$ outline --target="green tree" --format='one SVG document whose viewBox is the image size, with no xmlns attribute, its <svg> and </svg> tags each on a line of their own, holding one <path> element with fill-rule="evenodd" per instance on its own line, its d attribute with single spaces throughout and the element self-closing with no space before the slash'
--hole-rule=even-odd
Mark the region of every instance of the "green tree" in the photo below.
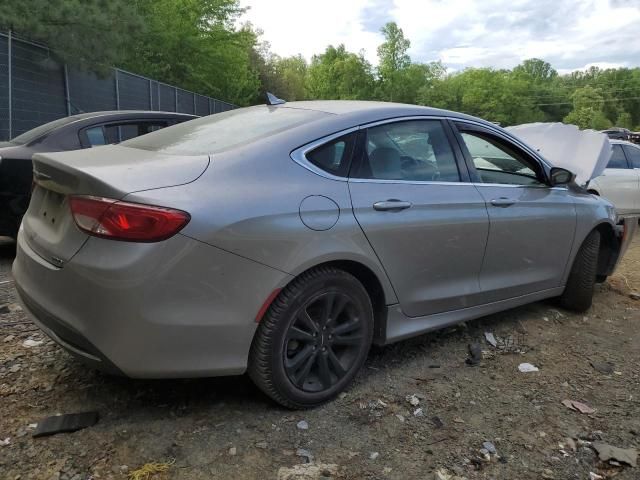
<svg viewBox="0 0 640 480">
<path fill-rule="evenodd" d="M 144 26 L 144 20 L 138 11 L 136 3 L 128 0 L 20 0 L 0 2 L 0 30 L 11 30 L 22 37 L 47 45 L 58 59 L 68 64 L 84 69 L 104 73 L 112 66 L 120 64 L 126 57 L 129 47 L 134 44 L 139 32 Z"/>
<path fill-rule="evenodd" d="M 537 58 L 524 60 L 524 61 L 513 69 L 513 74 L 517 76 L 525 76 L 533 82 L 540 83 L 550 82 L 558 76 L 557 72 L 549 63 Z"/>
<path fill-rule="evenodd" d="M 591 129 L 600 130 L 605 129 L 611 126 L 611 122 L 605 115 L 602 110 L 603 100 L 600 90 L 587 85 L 587 86 L 577 89 L 572 96 L 574 109 L 562 120 L 566 123 L 577 125 L 581 129 Z"/>
<path fill-rule="evenodd" d="M 314 56 L 309 67 L 306 82 L 307 94 L 310 99 L 341 99 L 362 100 L 372 98 L 374 81 L 371 65 L 365 59 L 363 53 L 357 54 L 346 51 L 344 44 L 337 47 L 329 46 L 323 54 Z"/>
<path fill-rule="evenodd" d="M 397 26 L 396 22 L 389 22 L 380 30 L 386 40 L 378 47 L 377 52 L 379 61 L 378 74 L 380 82 L 379 95 L 383 100 L 393 101 L 397 99 L 398 95 L 396 90 L 402 81 L 401 77 L 407 73 L 405 70 L 411 66 L 411 60 L 407 52 L 410 46 L 410 41 L 404 37 L 402 29 Z"/>
<path fill-rule="evenodd" d="M 234 24 L 243 10 L 239 6 L 238 0 L 137 0 L 138 10 L 144 19 L 145 27 L 140 33 L 136 42 L 129 48 L 124 67 L 133 71 L 192 90 L 243 105 L 249 104 L 257 97 L 260 87 L 258 72 L 251 66 L 251 54 L 257 43 L 257 35 L 249 25 L 236 30 Z"/>
<path fill-rule="evenodd" d="M 629 129 L 633 129 L 634 126 L 631 114 L 627 112 L 621 112 L 619 116 L 617 118 L 615 126 Z"/>
</svg>

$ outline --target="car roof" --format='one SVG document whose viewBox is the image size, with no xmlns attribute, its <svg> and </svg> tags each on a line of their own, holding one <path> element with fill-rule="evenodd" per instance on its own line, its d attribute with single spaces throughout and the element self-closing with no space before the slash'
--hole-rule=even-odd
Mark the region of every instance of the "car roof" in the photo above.
<svg viewBox="0 0 640 480">
<path fill-rule="evenodd" d="M 277 108 L 293 108 L 320 111 L 350 120 L 355 124 L 362 122 L 373 122 L 386 119 L 415 116 L 425 116 L 448 117 L 455 119 L 465 119 L 503 130 L 499 125 L 486 120 L 462 113 L 425 106 L 389 102 L 350 100 L 316 100 L 314 101 L 297 101 L 276 105 Z"/>
<path fill-rule="evenodd" d="M 374 112 L 388 112 L 402 116 L 409 115 L 444 116 L 467 117 L 467 115 L 457 112 L 425 106 L 390 102 L 350 100 L 315 100 L 311 101 L 301 101 L 287 102 L 279 106 L 282 108 L 295 108 L 320 111 L 337 115 L 356 113 L 365 111 L 369 113 Z"/>
<path fill-rule="evenodd" d="M 150 110 L 111 110 L 109 111 L 103 111 L 85 112 L 69 116 L 68 118 L 73 118 L 78 120 L 82 120 L 92 118 L 97 118 L 105 116 L 122 117 L 130 117 L 154 115 L 163 116 L 184 116 L 197 118 L 197 115 L 177 112 L 158 111 Z"/>
</svg>

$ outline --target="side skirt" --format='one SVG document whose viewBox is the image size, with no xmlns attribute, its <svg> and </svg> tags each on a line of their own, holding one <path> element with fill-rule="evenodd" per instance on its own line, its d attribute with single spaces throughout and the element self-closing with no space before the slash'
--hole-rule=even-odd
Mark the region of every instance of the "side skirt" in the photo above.
<svg viewBox="0 0 640 480">
<path fill-rule="evenodd" d="M 408 317 L 403 313 L 399 304 L 387 306 L 386 333 L 386 338 L 378 339 L 377 344 L 388 344 L 449 326 L 463 321 L 470 320 L 548 298 L 559 296 L 564 291 L 564 286 L 545 290 L 509 299 L 452 311 L 444 312 L 421 317 Z"/>
</svg>

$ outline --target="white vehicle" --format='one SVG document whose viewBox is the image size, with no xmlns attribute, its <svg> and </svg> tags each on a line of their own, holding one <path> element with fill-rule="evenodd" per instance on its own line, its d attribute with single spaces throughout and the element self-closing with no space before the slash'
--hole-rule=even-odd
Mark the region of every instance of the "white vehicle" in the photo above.
<svg viewBox="0 0 640 480">
<path fill-rule="evenodd" d="M 640 214 L 640 146 L 626 141 L 611 139 L 612 151 L 612 156 L 606 168 L 602 174 L 589 182 L 588 190 L 592 193 L 606 198 L 614 204 L 618 215 Z"/>
</svg>

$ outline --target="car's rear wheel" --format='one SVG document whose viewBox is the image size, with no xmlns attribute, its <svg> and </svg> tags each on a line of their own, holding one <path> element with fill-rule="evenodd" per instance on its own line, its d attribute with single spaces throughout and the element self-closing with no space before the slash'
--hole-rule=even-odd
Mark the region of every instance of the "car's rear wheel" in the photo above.
<svg viewBox="0 0 640 480">
<path fill-rule="evenodd" d="M 373 311 L 370 299 L 363 285 L 350 273 L 331 267 L 319 267 L 303 274 L 286 287 L 272 304 L 259 326 L 251 348 L 249 362 L 249 375 L 259 388 L 278 403 L 289 408 L 307 408 L 319 405 L 333 398 L 350 384 L 364 363 L 372 341 L 373 331 Z"/>
<path fill-rule="evenodd" d="M 560 304 L 565 308 L 579 312 L 588 310 L 592 304 L 594 286 L 596 282 L 596 278 L 600 243 L 600 234 L 597 230 L 593 230 L 586 238 L 580 248 L 576 256 L 563 293 L 560 297 Z"/>
</svg>

